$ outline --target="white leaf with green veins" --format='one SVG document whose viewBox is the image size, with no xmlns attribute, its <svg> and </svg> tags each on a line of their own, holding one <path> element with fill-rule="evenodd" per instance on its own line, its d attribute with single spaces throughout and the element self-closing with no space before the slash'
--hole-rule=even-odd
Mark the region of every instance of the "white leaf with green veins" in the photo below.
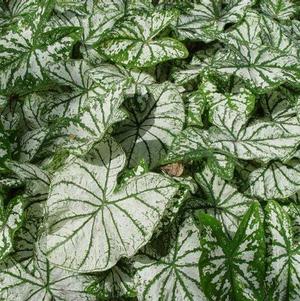
<svg viewBox="0 0 300 301">
<path fill-rule="evenodd" d="M 0 48 L 0 66 L 1 70 L 0 75 L 1 83 L 0 87 L 4 90 L 8 89 L 20 90 L 24 89 L 24 82 L 26 87 L 26 91 L 33 89 L 39 83 L 43 82 L 46 78 L 45 73 L 45 69 L 48 64 L 63 59 L 67 59 L 70 51 L 73 45 L 74 39 L 69 35 L 75 35 L 79 28 L 69 27 L 63 27 L 45 32 L 45 24 L 53 8 L 52 1 L 43 0 L 35 13 L 27 15 L 19 21 L 1 29 Z"/>
<path fill-rule="evenodd" d="M 175 59 L 186 58 L 188 54 L 188 51 L 182 43 L 172 38 L 166 37 L 155 39 L 154 38 L 174 20 L 177 15 L 176 11 L 168 10 L 145 13 L 137 12 L 118 23 L 114 27 L 108 34 L 102 38 L 97 46 L 98 51 L 104 54 L 110 59 L 116 63 L 122 64 L 131 67 L 150 67 L 168 60 Z"/>
<path fill-rule="evenodd" d="M 125 10 L 125 4 L 123 0 L 112 0 L 108 1 L 104 0 L 88 0 L 84 3 L 85 5 L 84 10 L 88 13 L 84 14 L 78 14 L 78 11 L 67 11 L 63 13 L 58 12 L 53 14 L 48 25 L 48 28 L 57 28 L 66 26 L 70 26 L 81 27 L 83 31 L 82 33 L 81 40 L 83 44 L 90 46 L 97 42 L 105 33 L 108 30 L 112 28 L 117 20 L 124 16 Z"/>
<path fill-rule="evenodd" d="M 70 272 L 51 265 L 44 255 L 40 250 L 36 250 L 32 261 L 27 260 L 19 262 L 13 257 L 9 259 L 1 264 L 0 279 L 0 299 L 8 301 L 46 301 L 50 300 L 57 301 L 95 301 L 95 297 L 92 296 L 85 293 L 85 288 L 89 283 L 90 280 L 87 276 L 74 274 Z"/>
<path fill-rule="evenodd" d="M 204 112 L 206 105 L 206 103 L 203 98 L 200 92 L 199 91 L 195 91 L 195 92 L 188 93 L 186 97 L 187 105 L 187 117 L 186 115 L 187 120 L 187 124 L 190 126 L 203 126 L 202 119 L 202 115 Z"/>
<path fill-rule="evenodd" d="M 275 122 L 266 122 L 258 120 L 252 124 L 244 127 L 245 119 L 236 112 L 221 106 L 221 110 L 218 110 L 214 120 L 218 127 L 211 127 L 209 130 L 209 135 L 211 143 L 211 147 L 230 153 L 240 159 L 247 160 L 257 160 L 268 161 L 274 159 L 284 159 L 289 157 L 295 150 L 300 141 L 300 137 L 299 133 L 289 132 L 283 129 L 280 125 Z"/>
<path fill-rule="evenodd" d="M 264 13 L 275 19 L 283 20 L 287 20 L 291 18 L 296 12 L 297 4 L 292 1 L 288 0 L 265 0 L 260 3 L 260 7 L 263 13 Z"/>
<path fill-rule="evenodd" d="M 56 150 L 63 149 L 67 150 L 74 154 L 82 155 L 88 152 L 93 146 L 96 143 L 102 139 L 114 123 L 124 120 L 126 116 L 123 111 L 119 109 L 123 101 L 122 88 L 113 89 L 113 87 L 111 90 L 100 96 L 98 98 L 94 97 L 89 98 L 79 114 L 68 117 L 65 117 L 57 120 L 54 130 L 48 138 L 45 147 L 51 152 L 55 152 Z"/>
<path fill-rule="evenodd" d="M 41 251 L 37 242 L 39 235 L 39 229 L 43 220 L 45 200 L 38 201 L 28 198 L 24 204 L 24 211 L 25 219 L 15 238 L 14 252 L 1 263 L 0 276 L 0 299 L 8 301 L 22 301 L 26 300 L 31 301 L 46 301 L 50 300 L 57 301 L 95 301 L 94 297 L 90 296 L 85 293 L 85 288 L 91 281 L 89 277 L 77 275 L 54 266 L 50 263 Z"/>
<path fill-rule="evenodd" d="M 27 163 L 11 162 L 6 163 L 8 168 L 16 174 L 18 178 L 24 182 L 25 186 L 25 194 L 31 198 L 46 198 L 48 193 L 50 182 L 50 177 L 47 172 L 35 165 Z"/>
<path fill-rule="evenodd" d="M 20 140 L 20 147 L 19 160 L 22 162 L 27 162 L 31 161 L 41 146 L 47 134 L 47 129 L 43 128 L 38 128 L 40 129 L 36 129 L 29 131 L 28 131 L 23 135 L 22 136 Z"/>
<path fill-rule="evenodd" d="M 135 284 L 133 280 L 133 268 L 127 263 L 122 261 L 110 269 L 106 271 L 102 272 L 98 274 L 96 280 L 91 283 L 86 289 L 87 292 L 96 296 L 101 300 L 111 300 L 123 297 L 128 298 L 136 296 L 136 288 Z"/>
<path fill-rule="evenodd" d="M 177 188 L 173 182 L 163 176 L 153 173 L 148 173 L 132 178 L 122 187 L 116 190 L 118 172 L 122 170 L 125 165 L 126 157 L 121 148 L 112 139 L 100 143 L 83 159 L 73 157 L 66 166 L 54 175 L 51 185 L 50 193 L 47 203 L 48 212 L 47 225 L 47 234 L 44 239 L 48 257 L 50 261 L 65 268 L 85 272 L 103 271 L 112 267 L 122 257 L 130 257 L 149 241 L 171 200 L 177 191 Z"/>
<path fill-rule="evenodd" d="M 13 247 L 13 241 L 16 231 L 21 227 L 23 220 L 23 209 L 22 198 L 18 197 L 11 200 L 7 206 L 7 208 L 4 207 L 4 200 L 0 197 L 0 262 L 12 251 Z"/>
<path fill-rule="evenodd" d="M 203 301 L 207 300 L 201 290 L 200 286 L 198 264 L 201 253 L 199 239 L 199 232 L 192 218 L 190 218 L 184 221 L 183 225 L 178 229 L 177 236 L 168 254 L 156 260 L 146 255 L 139 255 L 134 258 L 134 267 L 137 269 L 136 274 L 136 285 L 138 293 L 138 300 L 144 301 L 148 300 L 159 301 L 159 300 L 170 301 L 180 300 L 181 301 L 192 301 L 196 300 Z"/>
<path fill-rule="evenodd" d="M 266 284 L 268 291 L 267 301 L 275 300 L 282 301 L 284 300 L 295 301 L 299 300 L 300 296 L 300 264 L 299 266 L 300 258 L 299 244 L 294 242 L 291 221 L 287 213 L 279 204 L 274 201 L 270 201 L 266 208 L 266 220 L 268 244 L 267 247 L 267 269 Z"/>
<path fill-rule="evenodd" d="M 60 12 L 64 12 L 69 10 L 72 11 L 76 12 L 78 14 L 84 14 L 86 13 L 86 9 L 85 4 L 86 1 L 82 0 L 56 0 L 55 9 Z"/>
<path fill-rule="evenodd" d="M 40 95 L 42 101 L 44 105 L 43 111 L 43 118 L 48 121 L 60 117 L 69 117 L 80 113 L 92 97 L 102 97 L 107 92 L 103 88 L 96 84 L 88 77 L 87 73 L 91 68 L 90 64 L 83 60 L 69 60 L 59 64 L 54 64 L 49 66 L 47 72 L 50 78 L 59 84 L 71 87 L 73 91 L 67 92 L 48 92 Z"/>
<path fill-rule="evenodd" d="M 146 86 L 155 83 L 154 78 L 149 74 L 145 72 L 137 70 L 129 70 L 121 66 L 104 63 L 102 64 L 98 64 L 97 67 L 89 70 L 88 74 L 92 80 L 105 89 L 110 89 L 112 85 L 118 85 L 125 86 L 126 83 L 129 87 L 126 89 L 125 94 L 132 97 L 136 94 L 141 94 L 143 95 L 147 93 Z"/>
<path fill-rule="evenodd" d="M 293 160 L 289 162 L 284 164 L 276 161 L 255 170 L 250 174 L 249 178 L 251 193 L 253 196 L 263 198 L 264 200 L 273 199 L 284 199 L 289 197 L 296 193 L 300 188 L 300 162 L 297 160 Z"/>
<path fill-rule="evenodd" d="M 223 230 L 229 237 L 233 237 L 237 229 L 242 218 L 252 204 L 254 200 L 249 198 L 245 196 L 241 193 L 234 187 L 213 173 L 206 167 L 202 172 L 196 173 L 196 180 L 200 185 L 205 194 L 206 198 L 201 200 L 201 204 L 205 207 L 206 212 L 215 217 L 219 220 L 222 225 Z"/>
<path fill-rule="evenodd" d="M 223 231 L 220 222 L 211 216 L 203 213 L 199 213 L 199 221 L 202 232 L 200 236 L 201 248 L 202 254 L 199 262 L 200 276 L 201 284 L 205 293 L 209 300 L 216 301 L 238 300 L 249 301 L 264 301 L 264 291 L 263 287 L 264 279 L 265 247 L 263 222 L 260 210 L 259 204 L 255 202 L 251 206 L 243 218 L 235 235 L 232 240 L 228 239 Z"/>
<path fill-rule="evenodd" d="M 235 162 L 233 158 L 227 155 L 222 154 L 218 153 L 212 153 L 210 157 L 209 155 L 207 159 L 207 164 L 210 170 L 222 179 L 230 181 L 233 178 L 234 174 L 235 166 Z"/>
<path fill-rule="evenodd" d="M 176 86 L 168 82 L 161 84 L 154 84 L 147 87 L 148 94 L 145 96 L 138 96 L 131 99 L 124 105 L 129 113 L 129 117 L 125 121 L 121 123 L 116 133 L 116 139 L 123 147 L 127 154 L 129 166 L 136 166 L 143 158 L 150 168 L 155 167 L 166 153 L 168 146 L 170 146 L 173 140 L 181 131 L 183 127 L 185 118 L 184 105 L 180 94 Z"/>
<path fill-rule="evenodd" d="M 178 19 L 175 29 L 180 38 L 194 40 L 201 40 L 206 42 L 210 42 L 216 38 L 218 33 L 222 32 L 226 24 L 238 22 L 243 16 L 247 8 L 252 5 L 254 1 L 250 0 L 231 0 L 227 1 L 213 0 L 204 0 L 199 3 L 194 3 L 192 7 L 187 12 L 182 14 Z"/>
<path fill-rule="evenodd" d="M 241 88 L 238 93 L 227 93 L 223 94 L 218 92 L 216 86 L 211 82 L 209 80 L 203 79 L 200 89 L 201 95 L 206 103 L 207 103 L 209 107 L 209 111 L 210 121 L 216 125 L 218 125 L 217 119 L 219 118 L 214 115 L 218 115 L 220 109 L 221 111 L 225 108 L 229 108 L 234 111 L 235 111 L 241 115 L 248 117 L 253 110 L 255 105 L 255 97 L 252 92 L 245 88 Z"/>
<path fill-rule="evenodd" d="M 244 43 L 239 43 L 235 46 L 231 45 L 225 50 L 219 51 L 216 55 L 213 66 L 210 66 L 221 74 L 229 74 L 235 75 L 245 80 L 248 85 L 253 86 L 262 91 L 278 86 L 285 82 L 294 82 L 298 80 L 296 76 L 299 72 L 299 64 L 297 58 L 286 53 L 271 48 L 266 46 L 252 47 L 248 44 Z"/>
<path fill-rule="evenodd" d="M 263 96 L 261 100 L 261 104 L 265 114 L 268 119 L 276 124 L 282 128 L 287 134 L 297 136 L 300 132 L 300 121 L 297 116 L 297 108 L 294 103 L 297 103 L 299 96 L 297 93 L 293 94 L 287 89 L 281 88 Z"/>
<path fill-rule="evenodd" d="M 166 162 L 170 161 L 187 160 L 199 159 L 203 158 L 206 154 L 206 150 L 208 149 L 210 144 L 209 140 L 208 131 L 194 127 L 188 127 L 182 131 L 174 140 L 165 159 Z"/>
<path fill-rule="evenodd" d="M 0 3 L 0 27 L 8 25 L 11 23 L 17 22 L 19 19 L 29 14 L 35 13 L 38 7 L 37 2 L 37 0 L 29 0 L 25 1 L 13 0 L 9 0 L 11 1 L 6 1 L 6 3 Z"/>
</svg>

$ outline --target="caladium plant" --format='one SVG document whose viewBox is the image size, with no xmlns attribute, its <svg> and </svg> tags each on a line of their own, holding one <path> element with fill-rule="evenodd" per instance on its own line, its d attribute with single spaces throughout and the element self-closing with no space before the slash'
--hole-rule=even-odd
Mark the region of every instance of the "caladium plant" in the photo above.
<svg viewBox="0 0 300 301">
<path fill-rule="evenodd" d="M 295 0 L 134 0 L 0 0 L 0 301 L 151 301 L 300 301 L 300 42 L 300 2 Z"/>
</svg>

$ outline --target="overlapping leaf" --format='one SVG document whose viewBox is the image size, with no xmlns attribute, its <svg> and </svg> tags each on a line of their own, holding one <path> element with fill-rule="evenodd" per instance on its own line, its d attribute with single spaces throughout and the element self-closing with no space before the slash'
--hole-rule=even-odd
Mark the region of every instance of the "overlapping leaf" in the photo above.
<svg viewBox="0 0 300 301">
<path fill-rule="evenodd" d="M 233 240 L 228 240 L 222 230 L 221 224 L 212 217 L 203 213 L 199 213 L 199 220 L 202 230 L 201 242 L 202 252 L 199 264 L 200 274 L 200 279 L 206 296 L 211 300 L 226 300 L 235 298 L 238 300 L 264 300 L 263 282 L 264 272 L 264 237 L 263 224 L 258 203 L 253 203 L 243 218 Z"/>
<path fill-rule="evenodd" d="M 273 299 L 282 300 L 295 300 L 299 299 L 300 286 L 299 267 L 300 254 L 299 253 L 299 247 L 298 243 L 294 242 L 291 221 L 288 215 L 280 205 L 274 201 L 268 203 L 266 210 L 266 221 L 268 229 L 268 264 L 266 282 L 267 280 L 268 295 L 267 300 L 275 300 Z"/>
<path fill-rule="evenodd" d="M 54 176 L 49 197 L 47 202 L 48 212 L 47 224 L 48 232 L 45 238 L 45 246 L 50 261 L 66 268 L 85 272 L 106 270 L 113 266 L 122 257 L 129 257 L 150 240 L 153 231 L 158 224 L 177 189 L 171 181 L 158 174 L 148 173 L 131 179 L 119 190 L 115 192 L 117 176 L 125 164 L 125 154 L 113 140 L 99 143 L 84 160 L 75 158 Z"/>
<path fill-rule="evenodd" d="M 229 23 L 234 23 L 240 20 L 243 16 L 247 8 L 253 4 L 253 0 L 231 0 L 227 1 L 213 0 L 205 0 L 200 3 L 194 3 L 190 9 L 185 14 L 181 14 L 175 27 L 180 38 L 194 40 L 203 40 L 201 41 L 209 42 L 215 39 L 217 34 L 222 31 L 225 25 Z"/>
<path fill-rule="evenodd" d="M 176 12 L 167 10 L 164 11 L 157 11 L 146 13 L 136 13 L 116 25 L 113 30 L 108 33 L 106 37 L 102 38 L 98 47 L 100 52 L 105 54 L 108 58 L 117 63 L 123 64 L 132 67 L 149 67 L 168 60 L 187 57 L 188 53 L 184 45 L 175 39 L 165 37 L 153 39 L 174 20 L 176 16 Z"/>
<path fill-rule="evenodd" d="M 222 225 L 223 231 L 230 237 L 234 235 L 238 228 L 239 223 L 246 212 L 253 202 L 253 200 L 247 197 L 242 194 L 234 187 L 227 183 L 222 179 L 214 174 L 206 167 L 203 171 L 196 174 L 196 178 L 202 189 L 205 193 L 205 200 L 198 200 L 205 209 L 205 211 L 211 215 L 216 217 Z"/>
<path fill-rule="evenodd" d="M 127 154 L 129 166 L 135 166 L 143 159 L 151 167 L 155 167 L 166 153 L 168 147 L 176 136 L 182 130 L 184 122 L 184 107 L 182 99 L 175 85 L 167 82 L 165 83 L 152 85 L 147 88 L 148 95 L 130 99 L 125 106 L 129 114 L 129 118 L 120 124 L 119 130 L 116 133 L 116 138 L 123 147 Z"/>
<path fill-rule="evenodd" d="M 139 255 L 135 257 L 134 265 L 137 269 L 136 276 L 138 295 L 138 300 L 163 300 L 167 301 L 184 300 L 199 300 L 203 301 L 207 300 L 200 288 L 199 278 L 198 263 L 201 254 L 199 240 L 199 235 L 198 230 L 192 219 L 188 219 L 184 223 L 176 232 L 177 236 L 168 254 L 156 260 L 146 255 Z"/>
<path fill-rule="evenodd" d="M 16 23 L 10 23 L 9 26 L 1 28 L 0 51 L 0 63 L 1 71 L 0 75 L 1 81 L 1 90 L 9 90 L 14 89 L 14 92 L 24 89 L 24 83 L 26 83 L 26 89 L 33 89 L 37 83 L 42 83 L 45 79 L 45 67 L 49 64 L 68 57 L 76 35 L 78 28 L 74 27 L 64 27 L 44 32 L 45 24 L 53 8 L 53 1 L 43 0 L 34 14 L 30 13 Z"/>
<path fill-rule="evenodd" d="M 20 227 L 22 223 L 23 219 L 23 206 L 21 198 L 16 198 L 11 200 L 7 208 L 3 207 L 5 206 L 4 201 L 0 195 L 0 262 L 12 251 L 13 247 L 13 241 L 15 233 Z"/>
</svg>

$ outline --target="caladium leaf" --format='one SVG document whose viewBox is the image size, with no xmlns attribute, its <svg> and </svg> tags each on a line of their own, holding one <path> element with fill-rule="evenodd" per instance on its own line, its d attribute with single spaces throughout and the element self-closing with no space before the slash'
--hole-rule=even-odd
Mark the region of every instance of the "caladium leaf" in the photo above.
<svg viewBox="0 0 300 301">
<path fill-rule="evenodd" d="M 40 129 L 35 129 L 31 131 L 26 132 L 22 137 L 20 141 L 19 160 L 22 162 L 28 162 L 32 160 L 37 152 L 41 146 L 48 132 L 47 129 L 43 128 L 38 128 Z"/>
<path fill-rule="evenodd" d="M 299 141 L 299 134 L 292 131 L 288 131 L 275 122 L 258 121 L 245 127 L 247 118 L 236 111 L 229 109 L 224 106 L 220 106 L 214 111 L 213 120 L 216 126 L 210 127 L 208 131 L 198 129 L 188 128 L 181 133 L 174 141 L 166 160 L 173 160 L 176 158 L 202 158 L 209 155 L 213 152 L 218 152 L 222 154 L 246 160 L 259 160 L 267 162 L 273 159 L 287 159 L 294 153 Z"/>
<path fill-rule="evenodd" d="M 86 1 L 80 0 L 56 0 L 55 7 L 56 10 L 60 12 L 70 11 L 74 11 L 74 12 L 83 14 L 87 13 L 86 9 L 85 4 Z"/>
<path fill-rule="evenodd" d="M 32 89 L 39 83 L 45 81 L 45 68 L 50 63 L 56 62 L 61 59 L 66 59 L 69 55 L 72 46 L 76 37 L 76 32 L 78 32 L 78 28 L 72 27 L 67 27 L 45 31 L 45 24 L 53 8 L 53 1 L 43 0 L 34 14 L 27 15 L 16 23 L 13 23 L 8 26 L 1 29 L 0 49 L 1 85 L 1 90 L 10 90 L 14 87 L 14 92 L 19 89 L 22 90 L 22 85 L 26 84 L 27 89 Z"/>
<path fill-rule="evenodd" d="M 213 174 L 207 167 L 201 172 L 196 173 L 196 180 L 200 185 L 205 194 L 206 198 L 201 200 L 201 204 L 205 208 L 206 212 L 213 216 L 220 221 L 223 230 L 229 237 L 233 237 L 237 230 L 240 222 L 242 218 L 253 202 L 253 200 L 245 196 L 241 193 L 236 188 L 231 185 L 227 183 L 221 178 Z"/>
<path fill-rule="evenodd" d="M 148 173 L 130 179 L 125 185 L 116 191 L 117 176 L 124 166 L 126 158 L 124 153 L 121 149 L 113 140 L 109 139 L 97 145 L 84 159 L 74 158 L 61 170 L 57 172 L 52 181 L 49 197 L 47 201 L 48 212 L 47 225 L 48 230 L 45 239 L 45 246 L 49 260 L 54 263 L 65 268 L 86 272 L 107 270 L 114 265 L 122 257 L 129 257 L 133 255 L 144 245 L 149 241 L 164 212 L 177 189 L 173 182 L 158 174 Z M 74 244 L 81 248 L 73 248 Z"/>
<path fill-rule="evenodd" d="M 268 250 L 267 257 L 267 274 L 266 281 L 268 292 L 268 296 L 267 300 L 296 300 L 300 298 L 299 291 L 300 286 L 299 275 L 299 256 L 300 256 L 298 243 L 294 243 L 291 221 L 287 213 L 279 204 L 274 201 L 270 201 L 266 208 L 266 219 L 268 244 L 267 249 Z"/>
<path fill-rule="evenodd" d="M 300 164 L 299 160 L 293 160 L 284 164 L 280 162 L 275 161 L 268 164 L 251 172 L 249 179 L 251 192 L 252 196 L 259 197 L 265 199 L 274 199 L 272 198 L 283 199 L 289 197 L 296 193 L 300 188 L 300 183 L 299 179 L 300 175 Z"/>
<path fill-rule="evenodd" d="M 156 301 L 161 300 L 167 301 L 184 300 L 196 300 L 203 301 L 207 300 L 200 288 L 199 277 L 198 262 L 201 255 L 198 230 L 191 218 L 188 218 L 179 229 L 175 229 L 177 236 L 173 243 L 172 247 L 167 255 L 156 260 L 146 255 L 139 255 L 135 257 L 134 265 L 137 269 L 136 276 L 136 282 L 139 300 L 152 300 Z"/>
<path fill-rule="evenodd" d="M 215 115 L 214 122 L 219 127 L 213 127 L 209 129 L 210 135 L 211 147 L 230 153 L 238 158 L 246 160 L 254 160 L 252 159 L 267 161 L 274 159 L 281 159 L 288 158 L 294 151 L 299 142 L 299 134 L 286 131 L 275 122 L 258 121 L 245 127 L 245 118 L 233 111 L 232 110 L 221 107 Z"/>
<path fill-rule="evenodd" d="M 36 97 L 38 102 L 43 103 L 43 107 L 41 111 L 41 118 L 46 121 L 51 121 L 56 118 L 63 117 L 69 118 L 70 117 L 81 113 L 84 108 L 89 101 L 90 98 L 97 97 L 102 97 L 107 92 L 105 90 L 94 83 L 86 74 L 91 68 L 90 64 L 83 60 L 69 60 L 63 63 L 50 65 L 47 69 L 48 76 L 54 81 L 61 85 L 68 86 L 73 90 L 64 93 L 58 92 L 50 92 L 31 96 L 33 102 Z"/>
<path fill-rule="evenodd" d="M 233 30 L 226 33 L 221 34 L 220 38 L 230 44 L 234 45 L 238 48 L 239 43 L 244 43 L 248 45 L 253 48 L 258 47 L 262 45 L 271 47 L 284 52 L 291 55 L 297 56 L 297 49 L 298 47 L 294 39 L 291 39 L 284 26 L 280 23 L 276 22 L 271 18 L 266 15 L 262 14 L 252 10 L 247 13 L 242 23 Z"/>
<path fill-rule="evenodd" d="M 51 265 L 44 255 L 40 250 L 36 250 L 34 258 L 31 263 L 27 260 L 19 262 L 13 257 L 10 258 L 1 264 L 0 280 L 1 282 L 0 293 L 0 297 L 2 300 L 13 301 L 21 301 L 26 300 L 30 301 L 43 300 L 50 300 L 57 301 L 62 300 L 66 301 L 77 300 L 92 301 L 96 300 L 93 296 L 86 294 L 84 290 L 90 281 L 88 277 L 74 274 L 70 272 Z"/>
<path fill-rule="evenodd" d="M 127 1 L 117 0 L 112 0 L 108 2 L 104 0 L 96 1 L 98 0 L 86 0 L 83 8 L 86 12 L 86 14 L 78 14 L 78 10 L 74 11 L 70 10 L 63 13 L 59 12 L 53 15 L 49 23 L 49 28 L 57 28 L 66 26 L 77 27 L 81 27 L 82 29 L 81 41 L 86 45 L 90 46 L 97 42 L 105 33 L 106 31 L 111 29 L 117 20 L 124 16 Z M 77 1 L 72 1 L 77 5 L 80 3 Z"/>
<path fill-rule="evenodd" d="M 236 233 L 232 240 L 227 239 L 218 220 L 208 215 L 200 212 L 199 216 L 199 220 L 202 231 L 200 238 L 202 255 L 199 262 L 200 276 L 201 283 L 204 291 L 209 300 L 226 300 L 234 298 L 238 300 L 264 300 L 264 292 L 263 288 L 264 274 L 264 255 L 265 248 L 263 224 L 259 204 L 254 202 L 244 216 Z"/>
<path fill-rule="evenodd" d="M 12 23 L 16 22 L 21 18 L 29 14 L 35 13 L 38 7 L 38 3 L 37 0 L 20 1 L 16 0 L 13 0 L 9 1 L 2 1 L 0 4 L 0 27 L 5 26 L 7 26 Z"/>
<path fill-rule="evenodd" d="M 101 300 L 113 299 L 131 297 L 136 297 L 136 291 L 135 284 L 133 280 L 133 269 L 130 264 L 123 260 L 113 267 L 107 271 L 102 272 L 97 275 L 97 279 L 89 285 L 86 289 L 87 292 L 96 296 Z"/>
<path fill-rule="evenodd" d="M 105 89 L 110 89 L 112 85 L 119 85 L 124 86 L 128 84 L 128 87 L 125 92 L 127 96 L 133 96 L 136 94 L 142 94 L 142 95 L 147 93 L 146 86 L 155 83 L 154 78 L 148 73 L 137 70 L 128 70 L 121 66 L 104 63 L 102 64 L 98 64 L 98 66 L 88 71 L 88 75 L 99 85 Z"/>
<path fill-rule="evenodd" d="M 97 48 L 99 52 L 104 54 L 110 59 L 116 63 L 123 64 L 130 67 L 150 67 L 162 62 L 172 59 L 187 58 L 188 52 L 184 45 L 175 39 L 166 37 L 155 39 L 154 38 L 176 18 L 176 11 L 168 10 L 163 11 L 157 11 L 146 13 L 136 13 L 132 16 L 127 17 L 126 19 L 116 25 L 106 36 L 101 39 Z"/>
<path fill-rule="evenodd" d="M 70 152 L 78 155 L 82 155 L 88 152 L 92 148 L 94 144 L 101 140 L 113 124 L 122 120 L 126 117 L 125 113 L 119 109 L 123 101 L 122 88 L 112 89 L 98 98 L 92 97 L 89 100 L 81 110 L 80 114 L 69 117 L 65 117 L 57 120 L 53 132 L 50 133 L 45 144 L 46 149 L 51 153 L 55 152 L 57 150 L 64 149 Z"/>
<path fill-rule="evenodd" d="M 28 163 L 11 162 L 7 162 L 6 165 L 9 169 L 15 173 L 20 180 L 24 183 L 26 187 L 25 191 L 25 195 L 33 199 L 43 199 L 47 198 L 50 182 L 50 177 L 48 173 L 44 170 L 35 165 Z"/>
<path fill-rule="evenodd" d="M 230 24 L 238 22 L 243 16 L 247 8 L 252 5 L 254 1 L 250 0 L 231 0 L 227 1 L 213 0 L 205 0 L 200 3 L 194 3 L 190 9 L 185 13 L 182 14 L 178 19 L 175 29 L 180 38 L 194 40 L 201 40 L 206 42 L 210 42 L 215 39 L 218 33 L 221 32 L 226 24 L 230 23 Z"/>
<path fill-rule="evenodd" d="M 297 58 L 280 51 L 271 48 L 266 46 L 254 47 L 250 47 L 250 45 L 245 43 L 239 43 L 235 46 L 232 45 L 225 50 L 219 51 L 216 55 L 214 62 L 213 68 L 215 68 L 217 72 L 224 74 L 233 74 L 243 79 L 250 87 L 253 86 L 258 89 L 263 91 L 280 85 L 285 82 L 298 82 L 297 75 L 299 73 L 298 62 Z"/>
<path fill-rule="evenodd" d="M 267 14 L 273 18 L 281 20 L 285 20 L 289 19 L 295 14 L 296 10 L 296 4 L 289 0 L 282 1 L 280 0 L 267 0 L 260 3 L 260 7 L 263 13 Z"/>
<path fill-rule="evenodd" d="M 218 115 L 218 111 L 223 109 L 225 107 L 237 112 L 246 117 L 250 115 L 254 108 L 255 104 L 255 97 L 252 92 L 244 88 L 240 89 L 238 93 L 229 93 L 223 94 L 218 92 L 215 84 L 208 80 L 204 79 L 200 87 L 201 96 L 207 104 L 209 108 L 209 115 L 210 119 L 213 124 L 218 125 L 218 122 L 216 122 L 217 117 L 214 115 Z"/>
<path fill-rule="evenodd" d="M 189 127 L 184 130 L 175 138 L 165 159 L 166 162 L 182 160 L 187 160 L 200 159 L 204 157 L 208 151 L 205 151 L 209 148 L 208 133 L 207 131 L 194 127 Z"/>
<path fill-rule="evenodd" d="M 11 200 L 5 209 L 4 200 L 0 197 L 0 262 L 12 251 L 13 247 L 13 239 L 15 235 L 15 232 L 19 229 L 22 224 L 23 220 L 23 207 L 22 198 L 18 197 Z"/>
<path fill-rule="evenodd" d="M 176 136 L 182 130 L 184 122 L 184 107 L 182 99 L 175 85 L 167 82 L 161 84 L 155 84 L 147 87 L 148 94 L 144 97 L 140 96 L 130 99 L 125 105 L 130 117 L 120 124 L 119 130 L 116 133 L 116 139 L 123 147 L 127 154 L 129 167 L 135 166 L 143 158 L 150 168 L 155 167 L 166 153 L 168 147 Z"/>
<path fill-rule="evenodd" d="M 186 97 L 187 101 L 187 124 L 190 126 L 203 126 L 202 119 L 201 117 L 204 112 L 206 105 L 206 103 L 201 94 L 199 91 L 189 93 Z"/>
</svg>

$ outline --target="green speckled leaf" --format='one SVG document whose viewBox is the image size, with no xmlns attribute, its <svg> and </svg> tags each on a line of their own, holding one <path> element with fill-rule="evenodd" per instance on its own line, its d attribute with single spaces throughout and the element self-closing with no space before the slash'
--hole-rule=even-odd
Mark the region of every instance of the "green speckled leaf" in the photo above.
<svg viewBox="0 0 300 301">
<path fill-rule="evenodd" d="M 164 10 L 166 11 L 157 11 L 146 13 L 136 13 L 116 25 L 113 30 L 108 33 L 106 37 L 102 38 L 97 48 L 99 52 L 105 54 L 108 58 L 117 63 L 132 67 L 149 67 L 168 60 L 187 57 L 188 52 L 184 45 L 178 41 L 172 38 L 165 37 L 154 39 L 157 35 L 171 23 L 176 17 L 176 13 L 173 11 Z"/>
<path fill-rule="evenodd" d="M 263 288 L 264 276 L 264 255 L 265 247 L 263 226 L 263 222 L 261 217 L 260 208 L 258 203 L 254 203 L 244 216 L 235 235 L 232 240 L 227 239 L 218 220 L 204 213 L 199 213 L 199 222 L 202 230 L 201 241 L 202 252 L 199 264 L 201 284 L 207 297 L 211 300 L 229 300 L 235 298 L 238 300 L 260 301 L 264 300 L 264 292 Z"/>
</svg>

